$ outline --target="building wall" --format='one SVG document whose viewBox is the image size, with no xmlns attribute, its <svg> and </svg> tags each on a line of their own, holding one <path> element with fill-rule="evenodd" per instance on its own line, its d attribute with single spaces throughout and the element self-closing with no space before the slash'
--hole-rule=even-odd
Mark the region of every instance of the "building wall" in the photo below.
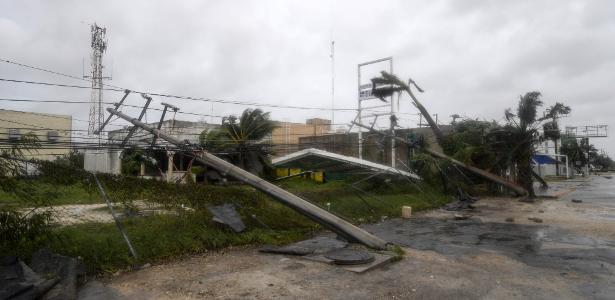
<svg viewBox="0 0 615 300">
<path fill-rule="evenodd" d="M 276 156 L 282 156 L 299 150 L 299 139 L 303 137 L 322 136 L 328 133 L 331 129 L 330 120 L 314 118 L 315 119 L 308 119 L 305 124 L 288 122 L 277 122 L 277 126 L 273 131 L 271 135 L 271 143 Z"/>
<path fill-rule="evenodd" d="M 70 153 L 70 147 L 72 132 L 72 117 L 69 115 L 60 115 L 6 110 L 0 109 L 0 141 L 3 148 L 10 147 L 11 141 L 9 138 L 9 133 L 11 129 L 17 130 L 20 136 L 28 133 L 32 133 L 36 135 L 42 148 L 32 153 L 25 153 L 26 158 L 33 158 L 45 160 L 54 160 L 57 156 Z M 57 132 L 57 138 L 52 137 L 54 132 Z"/>
<path fill-rule="evenodd" d="M 121 150 L 117 149 L 101 148 L 103 149 L 84 149 L 84 169 L 88 171 L 111 174 L 121 174 Z"/>
</svg>

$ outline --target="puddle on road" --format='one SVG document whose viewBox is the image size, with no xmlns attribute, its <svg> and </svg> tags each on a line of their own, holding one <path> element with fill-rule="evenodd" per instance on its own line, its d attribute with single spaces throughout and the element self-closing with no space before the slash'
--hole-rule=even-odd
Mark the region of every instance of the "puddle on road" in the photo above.
<svg viewBox="0 0 615 300">
<path fill-rule="evenodd" d="M 425 217 L 418 217 L 411 219 L 395 219 L 376 224 L 365 226 L 368 231 L 390 242 L 420 250 L 431 250 L 446 255 L 452 256 L 475 255 L 487 251 L 500 253 L 534 267 L 547 268 L 565 271 L 574 270 L 588 274 L 614 274 L 615 250 L 612 246 L 615 242 L 597 240 L 592 238 L 574 235 L 560 229 L 553 229 L 543 225 L 529 225 L 510 223 L 483 222 L 479 219 L 475 218 L 460 221 Z M 550 247 L 543 247 L 547 242 Z"/>
</svg>

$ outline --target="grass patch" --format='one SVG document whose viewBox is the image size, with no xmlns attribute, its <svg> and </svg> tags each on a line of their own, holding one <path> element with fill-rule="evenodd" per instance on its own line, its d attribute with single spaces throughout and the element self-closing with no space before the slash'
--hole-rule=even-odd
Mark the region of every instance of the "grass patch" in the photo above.
<svg viewBox="0 0 615 300">
<path fill-rule="evenodd" d="M 88 204 L 101 203 L 102 201 L 98 194 L 91 194 L 84 188 L 82 184 L 78 183 L 67 185 L 61 185 L 44 182 L 37 180 L 29 180 L 26 179 L 17 181 L 17 183 L 32 189 L 39 197 L 41 202 L 45 205 L 50 205 L 52 206 L 70 204 Z M 0 206 L 21 207 L 30 207 L 34 204 L 29 201 L 24 201 L 17 196 L 11 193 L 8 193 L 0 189 Z"/>
<path fill-rule="evenodd" d="M 147 261 L 158 261 L 182 255 L 200 253 L 209 250 L 219 249 L 231 246 L 251 244 L 278 244 L 287 243 L 299 240 L 311 232 L 311 228 L 292 228 L 281 230 L 271 230 L 260 228 L 252 228 L 241 234 L 234 233 L 210 223 L 208 217 L 199 213 L 186 213 L 181 216 L 161 215 L 125 220 L 124 226 L 139 257 L 139 261 L 132 258 L 125 243 L 114 223 L 93 223 L 57 228 L 57 238 L 51 246 L 52 250 L 62 254 L 76 257 L 80 255 L 90 272 L 112 272 L 130 265 Z"/>
</svg>

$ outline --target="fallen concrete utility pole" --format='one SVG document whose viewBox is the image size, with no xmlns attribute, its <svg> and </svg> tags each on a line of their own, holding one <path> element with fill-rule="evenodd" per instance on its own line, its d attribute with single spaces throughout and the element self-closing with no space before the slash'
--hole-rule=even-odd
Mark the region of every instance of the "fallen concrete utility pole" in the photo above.
<svg viewBox="0 0 615 300">
<path fill-rule="evenodd" d="M 426 148 L 422 148 L 421 150 L 434 157 L 446 160 L 450 162 L 455 165 L 457 165 L 466 170 L 484 178 L 488 180 L 501 185 L 511 190 L 518 196 L 525 196 L 529 193 L 522 187 L 499 176 L 486 171 L 466 164 L 448 156 L 442 153 Z M 352 123 L 357 126 L 368 129 L 369 131 L 373 133 L 387 136 L 405 144 L 409 144 L 407 140 L 381 132 L 362 124 L 353 121 Z"/>
<path fill-rule="evenodd" d="M 141 128 L 178 147 L 183 151 L 194 152 L 197 161 L 212 167 L 225 174 L 227 174 L 267 194 L 287 206 L 305 216 L 320 224 L 351 242 L 357 242 L 375 249 L 386 249 L 387 242 L 379 238 L 333 214 L 261 178 L 209 153 L 205 152 L 197 154 L 194 150 L 202 150 L 186 141 L 181 141 L 156 129 L 145 124 L 138 120 L 111 108 L 107 108 L 109 112 L 131 123 L 135 126 Z"/>
</svg>

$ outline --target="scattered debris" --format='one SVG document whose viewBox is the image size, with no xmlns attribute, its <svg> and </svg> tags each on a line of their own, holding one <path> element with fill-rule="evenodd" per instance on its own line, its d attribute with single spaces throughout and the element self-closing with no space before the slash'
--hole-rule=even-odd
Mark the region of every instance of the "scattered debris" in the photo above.
<svg viewBox="0 0 615 300">
<path fill-rule="evenodd" d="M 47 249 L 43 249 L 34 253 L 32 257 L 31 266 L 34 271 L 46 277 L 51 276 L 59 277 L 60 281 L 45 295 L 45 299 L 56 299 L 60 300 L 67 299 L 76 299 L 77 291 L 77 283 L 78 277 L 85 275 L 85 267 L 81 262 L 74 258 L 52 253 L 52 252 Z"/>
<path fill-rule="evenodd" d="M 79 277 L 85 274 L 85 267 L 76 259 L 52 253 L 47 250 L 40 250 L 33 255 L 32 259 L 31 268 L 16 257 L 5 257 L 0 259 L 0 299 L 38 299 L 40 298 L 52 300 L 77 299 L 77 282 Z"/>
<path fill-rule="evenodd" d="M 326 258 L 331 259 L 334 264 L 343 265 L 356 265 L 369 263 L 374 261 L 374 255 L 366 251 L 350 249 L 337 249 L 339 250 L 334 250 L 323 255 Z"/>
<path fill-rule="evenodd" d="M 538 213 L 544 213 L 544 210 L 538 210 Z"/>
<path fill-rule="evenodd" d="M 507 222 L 514 222 L 515 221 L 514 218 L 510 217 L 509 217 L 504 220 Z"/>
<path fill-rule="evenodd" d="M 207 206 L 208 211 L 214 216 L 212 221 L 229 226 L 232 230 L 239 233 L 243 231 L 247 228 L 242 221 L 233 204 L 227 203 L 217 206 Z"/>
<path fill-rule="evenodd" d="M 328 252 L 346 247 L 349 243 L 330 237 L 317 237 L 312 239 L 302 241 L 292 244 L 286 246 L 278 247 L 274 247 L 268 246 L 264 247 L 259 250 L 260 252 L 269 253 L 283 254 L 303 256 L 304 255 L 316 253 L 316 254 L 320 254 Z"/>
<path fill-rule="evenodd" d="M 468 219 L 473 216 L 472 215 L 466 214 L 454 214 L 454 219 L 457 220 L 464 220 Z"/>
<path fill-rule="evenodd" d="M 528 220 L 533 221 L 537 223 L 541 223 L 544 221 L 540 218 L 534 217 L 528 217 Z"/>
<path fill-rule="evenodd" d="M 279 247 L 264 247 L 259 250 L 260 252 L 292 255 L 300 256 L 305 259 L 329 264 L 340 265 L 346 270 L 358 273 L 364 272 L 394 260 L 394 255 L 388 253 L 370 252 L 363 248 L 357 248 L 358 245 L 348 243 L 332 237 L 323 236 L 298 242 L 290 245 Z"/>
<path fill-rule="evenodd" d="M 457 201 L 452 202 L 445 205 L 444 208 L 445 210 L 452 211 L 472 210 L 475 208 L 472 204 L 478 200 L 478 198 L 473 197 L 469 195 L 459 188 L 458 191 Z"/>
<path fill-rule="evenodd" d="M 583 201 L 579 199 L 572 199 L 571 202 L 576 203 L 582 203 Z"/>
<path fill-rule="evenodd" d="M 602 176 L 607 179 L 612 179 L 613 177 L 609 175 L 604 175 L 606 176 Z"/>
</svg>

